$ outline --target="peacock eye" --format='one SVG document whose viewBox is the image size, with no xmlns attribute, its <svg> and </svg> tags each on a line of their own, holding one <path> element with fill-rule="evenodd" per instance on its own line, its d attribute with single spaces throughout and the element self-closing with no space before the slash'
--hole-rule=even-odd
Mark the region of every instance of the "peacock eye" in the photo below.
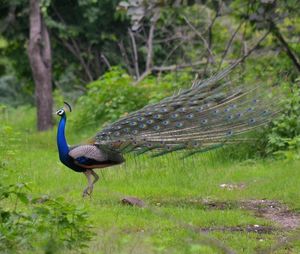
<svg viewBox="0 0 300 254">
<path fill-rule="evenodd" d="M 57 115 L 61 116 L 62 114 L 63 116 L 64 111 L 65 110 L 61 109 L 57 111 Z"/>
</svg>

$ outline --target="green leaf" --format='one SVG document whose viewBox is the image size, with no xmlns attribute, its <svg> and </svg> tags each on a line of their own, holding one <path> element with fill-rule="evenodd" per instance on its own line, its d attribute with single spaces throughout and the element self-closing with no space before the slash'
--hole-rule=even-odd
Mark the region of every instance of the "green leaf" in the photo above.
<svg viewBox="0 0 300 254">
<path fill-rule="evenodd" d="M 26 194 L 24 193 L 16 192 L 18 193 L 15 193 L 19 199 L 21 201 L 25 204 L 28 204 L 29 202 L 29 200 Z"/>
</svg>

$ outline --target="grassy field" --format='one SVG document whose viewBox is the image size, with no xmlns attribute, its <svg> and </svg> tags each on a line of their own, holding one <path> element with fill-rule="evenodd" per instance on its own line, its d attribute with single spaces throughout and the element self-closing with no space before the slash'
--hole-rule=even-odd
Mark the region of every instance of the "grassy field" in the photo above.
<svg viewBox="0 0 300 254">
<path fill-rule="evenodd" d="M 268 160 L 237 159 L 227 155 L 229 150 L 221 149 L 198 155 L 182 160 L 179 153 L 153 159 L 146 156 L 127 157 L 127 164 L 98 171 L 102 181 L 96 184 L 92 198 L 82 199 L 81 194 L 86 184 L 86 179 L 83 174 L 76 173 L 63 166 L 58 159 L 55 140 L 56 130 L 39 134 L 34 131 L 33 111 L 25 115 L 22 111 L 3 115 L 1 120 L 4 125 L 10 125 L 14 120 L 13 132 L 18 133 L 17 138 L 11 141 L 16 145 L 15 159 L 8 163 L 8 170 L 3 173 L 7 182 L 29 182 L 33 195 L 62 196 L 71 203 L 87 208 L 96 234 L 85 253 L 227 253 L 261 253 L 300 253 L 300 241 L 292 241 L 271 252 L 269 248 L 293 235 L 298 224 L 298 213 L 300 206 L 299 188 L 300 184 L 300 160 L 285 161 L 281 160 Z M 145 208 L 124 205 L 119 201 L 126 196 L 135 196 L 147 203 Z M 89 137 L 91 131 L 83 131 L 77 136 L 71 127 L 67 132 L 70 145 Z M 284 218 L 292 220 L 287 222 Z"/>
</svg>

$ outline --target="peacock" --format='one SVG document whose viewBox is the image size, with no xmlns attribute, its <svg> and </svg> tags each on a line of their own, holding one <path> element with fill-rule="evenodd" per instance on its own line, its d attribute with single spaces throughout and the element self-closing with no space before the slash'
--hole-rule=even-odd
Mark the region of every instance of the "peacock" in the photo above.
<svg viewBox="0 0 300 254">
<path fill-rule="evenodd" d="M 190 88 L 166 98 L 155 104 L 149 105 L 109 125 L 97 133 L 89 142 L 74 146 L 69 146 L 65 138 L 66 116 L 66 111 L 72 111 L 71 106 L 65 102 L 65 106 L 55 113 L 61 117 L 58 127 L 57 136 L 57 143 L 60 161 L 66 166 L 75 171 L 84 173 L 88 181 L 88 185 L 83 192 L 83 196 L 91 195 L 95 183 L 99 180 L 99 176 L 95 173 L 94 169 L 103 168 L 120 164 L 125 161 L 123 155 L 129 152 L 141 154 L 151 151 L 153 156 L 160 156 L 172 152 L 185 149 L 187 156 L 219 147 L 228 144 L 235 144 L 251 140 L 244 134 L 271 121 L 278 113 L 277 101 L 267 99 L 269 91 L 260 87 L 235 86 L 225 78 L 235 67 L 239 61 L 207 79 L 200 81 L 195 81 Z"/>
</svg>

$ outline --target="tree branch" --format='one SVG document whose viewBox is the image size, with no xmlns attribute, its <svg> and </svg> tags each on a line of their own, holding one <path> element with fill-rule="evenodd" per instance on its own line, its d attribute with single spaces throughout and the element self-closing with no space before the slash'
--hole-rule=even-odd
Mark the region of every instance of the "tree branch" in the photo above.
<svg viewBox="0 0 300 254">
<path fill-rule="evenodd" d="M 92 74 L 87 64 L 82 56 L 80 48 L 77 43 L 72 37 L 71 40 L 70 38 L 72 45 L 73 43 L 73 48 L 75 49 L 76 55 L 86 74 L 89 80 L 89 82 L 93 81 L 94 79 Z"/>
<path fill-rule="evenodd" d="M 203 36 L 190 22 L 184 15 L 183 17 L 184 19 L 187 24 L 199 37 L 203 42 L 204 45 L 211 58 L 213 62 L 214 64 L 215 62 L 214 57 L 209 45 L 209 44 L 205 38 Z"/>
<path fill-rule="evenodd" d="M 209 50 L 211 50 L 213 41 L 213 27 L 219 15 L 220 10 L 222 5 L 222 1 L 218 0 L 218 4 L 216 12 L 214 17 L 211 22 L 211 23 L 208 28 L 208 46 Z M 214 59 L 210 56 L 207 57 L 207 62 L 204 71 L 204 75 L 206 75 L 207 70 L 210 63 L 215 63 Z"/>
<path fill-rule="evenodd" d="M 219 65 L 218 70 L 220 69 L 227 54 L 232 44 L 234 39 L 241 27 L 244 22 L 242 21 L 236 29 L 235 31 L 228 42 L 226 47 L 222 55 L 221 61 L 220 61 Z"/>
<path fill-rule="evenodd" d="M 9 7 L 9 9 L 8 14 L 5 19 L 0 23 L 2 23 L 0 27 L 0 34 L 1 34 L 6 31 L 6 30 L 10 25 L 12 23 L 15 21 L 16 17 L 15 10 L 16 12 L 16 5 L 14 4 Z"/>
<path fill-rule="evenodd" d="M 147 72 L 150 70 L 153 63 L 153 42 L 154 34 L 156 23 L 159 18 L 160 14 L 160 11 L 161 10 L 157 9 L 153 16 L 149 32 L 147 43 L 148 50 L 147 54 L 146 63 L 146 68 L 145 72 Z"/>
<path fill-rule="evenodd" d="M 200 61 L 198 61 L 191 63 L 186 63 L 178 65 L 162 66 L 154 66 L 152 67 L 152 71 L 170 71 L 182 69 L 190 67 L 192 67 L 204 64 L 207 62 L 203 60 Z"/>
<path fill-rule="evenodd" d="M 70 38 L 71 44 L 66 41 L 62 39 L 63 44 L 64 44 L 69 51 L 78 59 L 80 63 L 83 68 L 84 72 L 85 72 L 88 79 L 87 81 L 90 82 L 94 80 L 92 73 L 89 67 L 89 64 L 85 62 L 84 58 L 82 56 L 80 48 L 78 45 L 78 43 L 72 38 Z M 56 15 L 60 21 L 61 22 L 66 26 L 67 26 L 66 22 L 54 6 L 53 5 L 53 9 Z"/>
<path fill-rule="evenodd" d="M 292 61 L 299 72 L 300 72 L 300 62 L 296 55 L 292 50 L 285 39 L 281 33 L 279 29 L 273 21 L 270 21 L 271 31 L 273 35 L 277 38 L 285 49 L 287 54 Z"/>
<path fill-rule="evenodd" d="M 131 75 L 134 75 L 134 73 L 131 67 L 130 63 L 126 50 L 124 46 L 123 41 L 119 41 L 121 42 L 118 42 L 118 46 L 120 50 L 122 56 L 126 64 L 128 71 Z"/>
<path fill-rule="evenodd" d="M 193 63 L 186 63 L 179 65 L 161 66 L 154 66 L 150 69 L 144 72 L 136 82 L 134 82 L 134 85 L 138 84 L 140 82 L 144 79 L 154 71 L 162 72 L 165 71 L 171 71 L 178 70 L 190 67 L 192 67 L 204 64 L 207 62 L 203 60 L 201 61 L 197 61 Z"/>
<path fill-rule="evenodd" d="M 133 62 L 134 64 L 135 72 L 137 79 L 141 76 L 140 75 L 138 61 L 138 56 L 136 43 L 134 35 L 130 28 L 128 30 L 129 35 L 131 39 L 132 48 L 133 52 Z"/>
<path fill-rule="evenodd" d="M 111 69 L 111 65 L 106 57 L 102 52 L 101 54 L 101 58 L 108 68 L 109 69 Z"/>
</svg>

